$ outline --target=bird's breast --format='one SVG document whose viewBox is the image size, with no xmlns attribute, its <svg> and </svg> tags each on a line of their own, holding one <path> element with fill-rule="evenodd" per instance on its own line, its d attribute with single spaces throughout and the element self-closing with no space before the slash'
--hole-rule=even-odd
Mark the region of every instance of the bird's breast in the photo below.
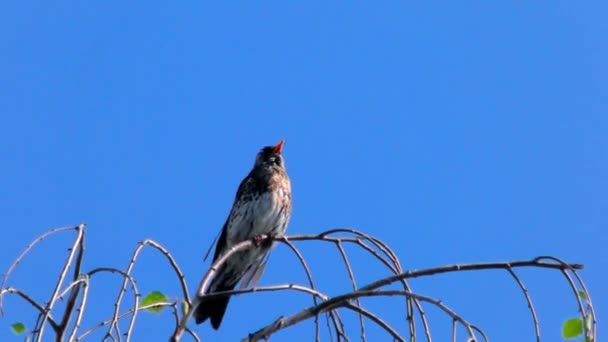
<svg viewBox="0 0 608 342">
<path fill-rule="evenodd" d="M 234 244 L 261 234 L 273 234 L 284 230 L 288 222 L 291 212 L 291 192 L 288 184 L 281 184 L 264 192 L 253 195 L 246 200 L 241 201 L 232 213 L 227 232 L 229 244 Z"/>
</svg>

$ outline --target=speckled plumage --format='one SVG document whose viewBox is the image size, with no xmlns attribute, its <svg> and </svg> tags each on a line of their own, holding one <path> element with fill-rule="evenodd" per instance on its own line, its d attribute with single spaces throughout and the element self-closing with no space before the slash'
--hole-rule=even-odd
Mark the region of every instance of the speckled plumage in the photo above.
<svg viewBox="0 0 608 342">
<path fill-rule="evenodd" d="M 240 184 L 230 213 L 223 227 L 215 249 L 214 261 L 218 259 L 226 250 L 238 243 L 262 234 L 282 234 L 286 229 L 291 213 L 292 203 L 290 181 L 285 168 L 282 153 L 283 140 L 275 146 L 264 147 L 257 155 L 255 163 L 249 174 Z M 233 290 L 240 281 L 242 288 L 251 283 L 255 283 L 263 271 L 266 258 L 273 246 L 262 246 L 257 248 L 252 248 L 232 255 L 219 270 L 209 286 L 208 293 Z M 228 303 L 229 296 L 206 299 L 202 299 L 194 314 L 195 322 L 199 324 L 210 318 L 213 329 L 218 329 L 220 325 Z"/>
</svg>

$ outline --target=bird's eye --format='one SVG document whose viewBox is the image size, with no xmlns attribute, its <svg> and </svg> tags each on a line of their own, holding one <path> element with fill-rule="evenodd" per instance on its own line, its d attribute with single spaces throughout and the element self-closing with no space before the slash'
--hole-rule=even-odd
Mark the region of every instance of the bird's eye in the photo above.
<svg viewBox="0 0 608 342">
<path fill-rule="evenodd" d="M 276 156 L 273 156 L 268 158 L 268 162 L 271 163 L 279 165 L 281 164 L 281 160 L 280 158 Z"/>
</svg>

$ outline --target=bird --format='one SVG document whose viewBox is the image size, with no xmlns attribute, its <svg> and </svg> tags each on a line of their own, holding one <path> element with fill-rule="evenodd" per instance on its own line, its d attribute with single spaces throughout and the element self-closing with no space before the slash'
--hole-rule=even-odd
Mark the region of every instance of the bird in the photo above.
<svg viewBox="0 0 608 342">
<path fill-rule="evenodd" d="M 292 205 L 291 182 L 286 170 L 285 163 L 282 153 L 284 138 L 277 145 L 263 147 L 257 154 L 252 169 L 239 185 L 231 210 L 224 224 L 216 244 L 213 263 L 234 245 L 246 240 L 255 239 L 263 234 L 270 236 L 276 236 L 284 233 L 291 217 Z M 255 285 L 263 272 L 267 257 L 274 245 L 274 242 L 261 244 L 243 251 L 231 255 L 217 271 L 206 292 L 211 293 L 233 290 L 240 281 L 242 289 L 250 284 Z M 226 310 L 230 296 L 218 296 L 210 298 L 199 297 L 199 302 L 193 314 L 196 324 L 200 324 L 209 319 L 212 327 L 218 331 Z"/>
</svg>

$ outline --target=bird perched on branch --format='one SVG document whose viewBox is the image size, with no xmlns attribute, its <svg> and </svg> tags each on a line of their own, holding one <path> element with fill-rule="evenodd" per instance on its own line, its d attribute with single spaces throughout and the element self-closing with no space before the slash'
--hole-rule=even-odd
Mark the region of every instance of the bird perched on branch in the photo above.
<svg viewBox="0 0 608 342">
<path fill-rule="evenodd" d="M 284 233 L 291 215 L 292 204 L 290 180 L 287 174 L 282 153 L 284 139 L 276 145 L 264 147 L 257 154 L 253 168 L 239 186 L 231 211 L 223 227 L 215 249 L 214 262 L 233 246 L 243 241 L 265 234 L 271 236 Z M 217 271 L 208 288 L 207 293 L 233 290 L 241 280 L 241 289 L 251 283 L 255 284 L 263 272 L 267 256 L 272 248 L 272 242 L 247 249 L 230 256 L 226 261 Z M 202 298 L 193 315 L 197 324 L 203 323 L 209 318 L 213 329 L 219 329 L 229 301 L 229 296 Z"/>
</svg>

